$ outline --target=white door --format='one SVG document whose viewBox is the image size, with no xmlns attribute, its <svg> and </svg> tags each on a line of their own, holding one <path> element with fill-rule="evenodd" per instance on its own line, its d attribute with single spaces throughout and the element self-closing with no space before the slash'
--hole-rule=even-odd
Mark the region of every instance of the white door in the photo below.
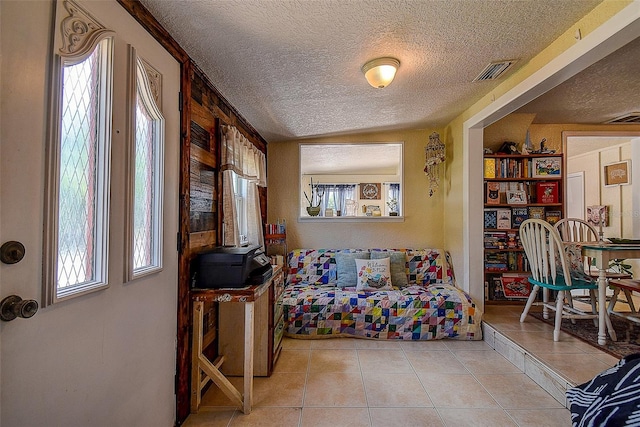
<svg viewBox="0 0 640 427">
<path fill-rule="evenodd" d="M 174 392 L 177 285 L 178 276 L 176 242 L 178 219 L 179 118 L 178 101 L 180 78 L 180 65 L 146 33 L 116 1 L 79 1 L 79 4 L 101 23 L 116 33 L 113 107 L 108 288 L 41 308 L 32 318 L 0 323 L 0 425 L 8 426 L 170 426 L 175 421 L 175 397 Z M 0 300 L 12 294 L 42 303 L 42 280 L 45 158 L 48 74 L 50 67 L 51 24 L 55 7 L 52 1 L 0 1 L 0 125 L 0 244 L 10 241 L 20 241 L 26 249 L 25 259 L 15 264 L 0 264 Z M 124 284 L 125 191 L 126 79 L 128 44 L 133 45 L 141 56 L 162 74 L 162 113 L 165 119 L 164 220 L 163 270 Z"/>
<path fill-rule="evenodd" d="M 566 206 L 566 218 L 575 218 L 586 219 L 585 212 L 586 212 L 585 203 L 584 172 L 578 172 L 567 174 L 567 183 L 566 181 L 567 194 L 565 206 Z"/>
</svg>

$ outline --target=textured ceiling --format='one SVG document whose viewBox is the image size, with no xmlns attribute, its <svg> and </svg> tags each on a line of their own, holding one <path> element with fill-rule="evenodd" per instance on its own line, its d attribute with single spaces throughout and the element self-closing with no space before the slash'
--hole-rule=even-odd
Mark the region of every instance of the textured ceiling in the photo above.
<svg viewBox="0 0 640 427">
<path fill-rule="evenodd" d="M 448 1 L 415 0 L 140 0 L 173 36 L 207 75 L 216 87 L 268 142 L 357 132 L 402 129 L 426 129 L 443 126 L 499 84 L 500 80 L 472 83 L 473 79 L 489 62 L 508 59 L 519 59 L 510 73 L 526 63 L 598 4 L 600 0 L 455 0 Z M 365 61 L 382 56 L 395 56 L 401 63 L 396 79 L 390 86 L 382 90 L 372 88 L 366 82 L 360 70 Z"/>
<path fill-rule="evenodd" d="M 577 123 L 584 124 L 601 123 L 634 112 L 640 112 L 640 39 L 636 39 L 625 46 L 584 70 L 572 78 L 552 89 L 540 97 L 518 110 L 519 113 L 536 113 L 533 123 Z"/>
<path fill-rule="evenodd" d="M 402 144 L 383 144 L 377 143 L 364 145 L 360 144 L 341 144 L 303 144 L 300 148 L 300 171 L 302 175 L 326 174 L 337 175 L 343 174 L 350 175 L 401 175 Z"/>
</svg>

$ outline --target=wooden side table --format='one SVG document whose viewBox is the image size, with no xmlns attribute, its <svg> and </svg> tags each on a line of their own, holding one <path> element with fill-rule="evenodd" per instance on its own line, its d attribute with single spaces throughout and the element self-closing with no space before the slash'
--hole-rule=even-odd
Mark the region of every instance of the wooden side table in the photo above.
<svg viewBox="0 0 640 427">
<path fill-rule="evenodd" d="M 191 290 L 191 296 L 193 303 L 192 371 L 191 386 L 191 413 L 197 413 L 201 402 L 202 390 L 209 381 L 213 381 L 230 400 L 239 407 L 246 415 L 251 412 L 253 392 L 254 350 L 254 305 L 256 300 L 269 289 L 272 283 L 271 279 L 260 285 L 243 288 L 203 289 Z M 210 361 L 203 352 L 203 310 L 204 302 L 239 302 L 245 304 L 244 329 L 244 360 L 243 393 L 238 390 L 222 373 L 219 369 L 224 361 L 224 355 L 220 355 L 214 362 Z M 200 377 L 204 372 L 204 378 Z"/>
</svg>

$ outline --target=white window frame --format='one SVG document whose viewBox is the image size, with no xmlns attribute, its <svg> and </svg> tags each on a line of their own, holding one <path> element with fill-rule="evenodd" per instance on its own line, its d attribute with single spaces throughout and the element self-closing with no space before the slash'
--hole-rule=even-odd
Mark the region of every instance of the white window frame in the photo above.
<svg viewBox="0 0 640 427">
<path fill-rule="evenodd" d="M 114 45 L 114 32 L 105 28 L 85 11 L 72 1 L 66 0 L 57 2 L 57 17 L 56 21 L 59 25 L 54 26 L 54 49 L 52 61 L 49 100 L 48 134 L 46 152 L 46 169 L 43 260 L 43 306 L 47 306 L 55 303 L 108 287 L 109 196 L 110 192 L 111 132 Z M 59 236 L 60 166 L 62 135 L 62 111 L 64 67 L 75 65 L 84 61 L 94 53 L 100 44 L 100 71 L 98 93 L 98 111 L 96 117 L 95 205 L 94 213 L 93 276 L 91 280 L 64 288 L 58 287 L 59 251 L 58 242 Z"/>
<path fill-rule="evenodd" d="M 248 215 L 247 210 L 248 184 L 248 180 L 238 175 L 237 173 L 233 172 L 233 180 L 234 196 L 238 225 L 237 223 L 240 240 L 239 244 L 243 246 L 248 244 Z"/>
<path fill-rule="evenodd" d="M 164 162 L 164 125 L 165 121 L 158 105 L 160 101 L 161 84 L 158 77 L 157 81 L 151 82 L 148 73 L 159 76 L 158 72 L 149 64 L 137 55 L 135 48 L 129 44 L 128 107 L 128 124 L 127 128 L 128 136 L 127 165 L 126 226 L 125 252 L 125 281 L 130 281 L 151 274 L 162 271 L 163 247 L 163 226 Z M 135 240 L 134 218 L 135 210 L 136 127 L 136 113 L 138 96 L 147 109 L 148 114 L 154 118 L 153 123 L 155 139 L 154 143 L 153 174 L 153 196 L 152 219 L 149 232 L 151 236 L 151 259 L 149 264 L 136 268 L 134 264 Z"/>
</svg>

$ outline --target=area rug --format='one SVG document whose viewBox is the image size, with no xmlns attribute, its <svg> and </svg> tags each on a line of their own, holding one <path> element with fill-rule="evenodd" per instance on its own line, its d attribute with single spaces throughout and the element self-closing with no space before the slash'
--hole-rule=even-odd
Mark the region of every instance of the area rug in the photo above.
<svg viewBox="0 0 640 427">
<path fill-rule="evenodd" d="M 612 324 L 617 336 L 618 341 L 613 342 L 608 335 L 606 345 L 601 346 L 597 344 L 598 328 L 594 325 L 592 320 L 577 320 L 573 325 L 569 319 L 563 319 L 561 326 L 562 331 L 574 336 L 591 345 L 619 358 L 636 353 L 640 353 L 640 324 L 629 321 L 616 316 L 611 316 Z M 554 313 L 550 313 L 550 318 L 546 320 L 542 318 L 542 312 L 530 312 L 529 315 L 546 323 L 552 326 L 554 325 Z"/>
</svg>

